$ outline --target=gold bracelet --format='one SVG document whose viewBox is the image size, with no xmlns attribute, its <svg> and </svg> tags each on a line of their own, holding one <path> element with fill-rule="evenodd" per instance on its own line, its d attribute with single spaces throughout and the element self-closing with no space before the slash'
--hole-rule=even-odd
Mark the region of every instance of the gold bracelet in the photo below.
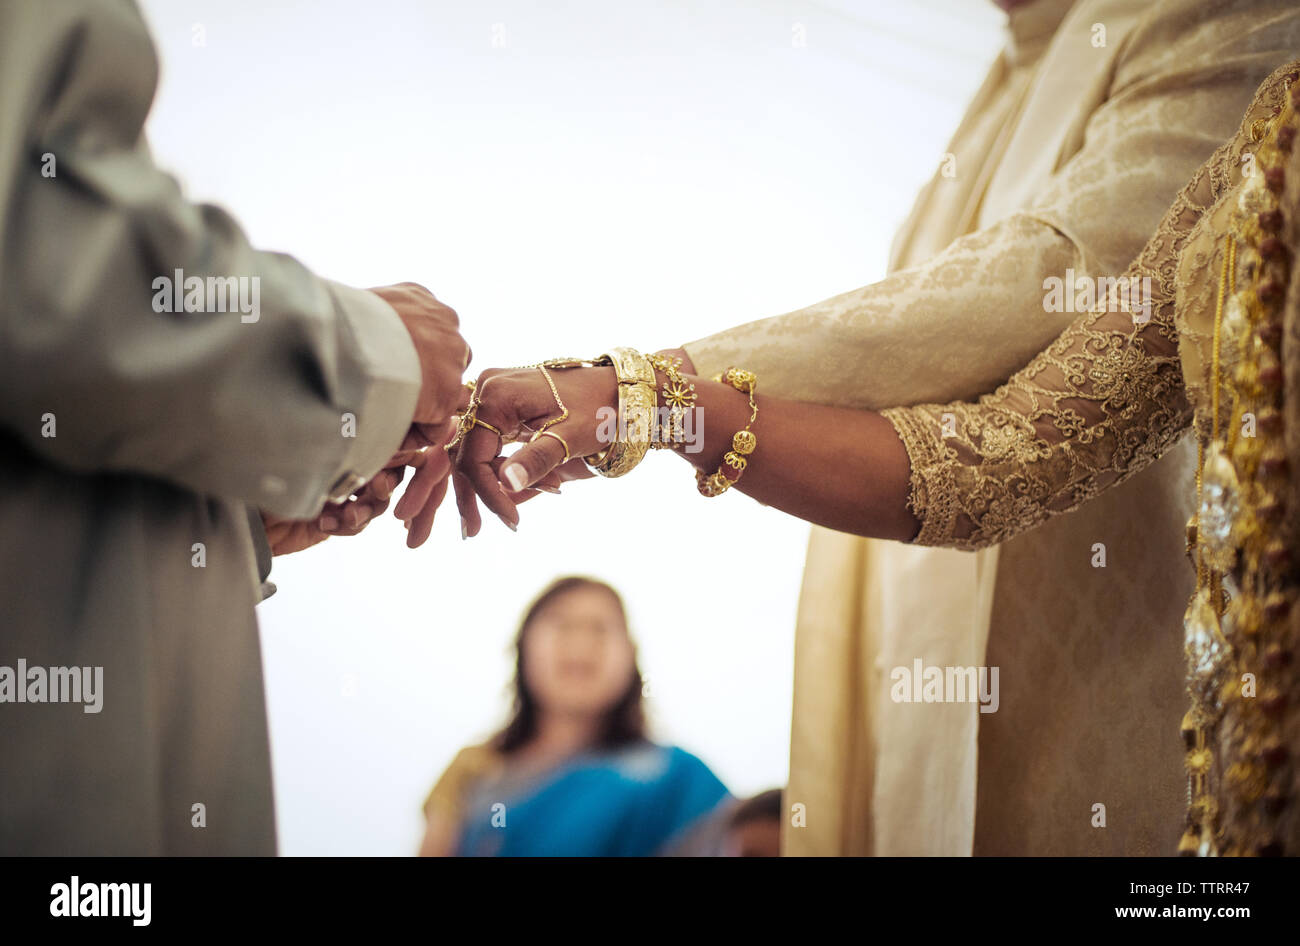
<svg viewBox="0 0 1300 946">
<path fill-rule="evenodd" d="M 650 446 L 653 420 L 657 411 L 656 377 L 652 366 L 646 357 L 634 349 L 618 346 L 594 361 L 598 365 L 610 365 L 614 367 L 618 383 L 618 428 L 615 441 L 601 451 L 584 457 L 587 466 L 595 472 L 606 477 L 618 477 L 630 472 L 645 456 Z"/>
<path fill-rule="evenodd" d="M 696 477 L 698 491 L 705 497 L 719 496 L 737 482 L 747 466 L 748 458 L 756 448 L 757 438 L 750 428 L 755 422 L 758 410 L 755 398 L 756 374 L 745 369 L 729 368 L 712 379 L 716 382 L 723 382 L 748 395 L 752 414 L 745 427 L 732 436 L 732 449 L 726 453 L 718 470 L 709 475 L 697 470 Z"/>
<path fill-rule="evenodd" d="M 662 386 L 664 401 L 668 410 L 667 425 L 661 422 L 663 418 L 657 413 L 655 431 L 651 445 L 651 449 L 670 449 L 685 441 L 684 422 L 686 411 L 694 407 L 697 397 L 694 384 L 685 380 L 679 370 L 683 360 L 679 357 L 671 358 L 660 353 L 647 356 L 653 368 L 663 372 L 666 378 Z"/>
</svg>

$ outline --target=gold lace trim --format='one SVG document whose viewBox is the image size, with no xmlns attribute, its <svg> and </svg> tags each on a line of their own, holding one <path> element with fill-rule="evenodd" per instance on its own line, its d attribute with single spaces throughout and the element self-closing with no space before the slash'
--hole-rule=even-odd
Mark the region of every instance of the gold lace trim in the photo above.
<svg viewBox="0 0 1300 946">
<path fill-rule="evenodd" d="M 1175 283 L 1179 255 L 1198 220 L 1229 190 L 1250 129 L 1244 121 L 1240 134 L 1220 148 L 1181 191 L 1145 248 L 1125 274 L 1131 287 L 1151 279 L 1151 318 L 1141 323 L 1124 307 L 1114 284 L 1110 284 L 1104 304 L 1080 317 L 1006 384 L 974 403 L 930 404 L 881 412 L 895 426 L 912 462 L 908 507 L 921 523 L 914 544 L 972 550 L 996 544 L 1078 506 L 1154 462 L 1179 439 L 1192 420 L 1182 375 L 1175 318 Z M 1256 101 L 1277 93 L 1272 80 L 1261 89 Z"/>
</svg>

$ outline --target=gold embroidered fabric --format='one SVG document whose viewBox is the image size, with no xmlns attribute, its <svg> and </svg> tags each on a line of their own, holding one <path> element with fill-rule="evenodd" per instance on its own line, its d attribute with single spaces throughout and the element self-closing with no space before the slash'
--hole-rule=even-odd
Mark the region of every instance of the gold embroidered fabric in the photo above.
<svg viewBox="0 0 1300 946">
<path fill-rule="evenodd" d="M 1120 280 L 1092 285 L 1097 310 L 1085 313 L 1007 383 L 974 403 L 927 404 L 883 411 L 903 441 L 912 465 L 909 507 L 921 524 L 913 544 L 972 550 L 998 544 L 1082 503 L 1151 464 L 1181 436 L 1192 420 L 1179 350 L 1178 261 L 1198 222 L 1241 177 L 1239 169 L 1252 122 L 1271 112 L 1284 92 L 1284 76 L 1297 68 L 1294 62 L 1277 70 L 1262 86 L 1235 139 L 1220 147 L 1181 191 L 1143 251 Z M 1087 290 L 1084 285 L 1064 286 L 1066 296 Z M 1141 308 L 1149 284 L 1149 309 Z"/>
</svg>

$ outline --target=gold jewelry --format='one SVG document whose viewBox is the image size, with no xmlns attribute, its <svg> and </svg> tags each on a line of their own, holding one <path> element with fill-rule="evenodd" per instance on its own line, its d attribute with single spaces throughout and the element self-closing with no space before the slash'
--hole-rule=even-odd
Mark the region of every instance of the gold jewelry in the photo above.
<svg viewBox="0 0 1300 946">
<path fill-rule="evenodd" d="M 458 419 L 457 431 L 451 441 L 444 445 L 444 450 L 449 453 L 458 448 L 473 428 L 477 422 L 476 413 L 481 401 L 481 392 L 475 380 L 465 384 L 471 391 L 471 397 L 466 409 L 463 413 L 456 415 Z"/>
<path fill-rule="evenodd" d="M 504 440 L 506 439 L 505 434 L 498 428 L 491 424 L 476 417 L 473 420 L 474 425 L 485 427 L 496 434 Z"/>
<path fill-rule="evenodd" d="M 538 432 L 544 432 L 550 427 L 567 420 L 569 416 L 569 412 L 562 400 L 553 379 L 547 369 L 546 363 L 542 363 L 536 366 L 543 375 L 549 386 L 555 401 L 562 413 L 559 417 L 548 419 L 538 428 Z"/>
<path fill-rule="evenodd" d="M 694 407 L 698 396 L 693 383 L 686 381 L 679 371 L 682 361 L 681 357 L 670 358 L 659 353 L 647 356 L 653 368 L 663 372 L 666 378 L 662 386 L 664 401 L 668 409 L 668 425 L 657 422 L 661 419 L 656 417 L 655 433 L 651 443 L 652 449 L 669 449 L 684 441 L 683 423 L 686 411 Z"/>
<path fill-rule="evenodd" d="M 648 452 L 652 435 L 652 424 L 657 408 L 656 377 L 650 361 L 638 351 L 624 347 L 618 347 L 594 360 L 592 365 L 613 365 L 618 383 L 618 428 L 615 441 L 605 448 L 583 458 L 588 467 L 602 476 L 615 477 L 624 475 L 636 466 Z"/>
<path fill-rule="evenodd" d="M 733 435 L 731 450 L 727 451 L 718 470 L 711 474 L 705 474 L 702 470 L 696 473 L 697 488 L 701 494 L 707 497 L 718 496 L 733 486 L 743 474 L 748 464 L 748 458 L 756 449 L 757 439 L 751 428 L 756 420 L 758 409 L 755 398 L 756 374 L 745 369 L 729 368 L 712 379 L 716 382 L 724 382 L 748 395 L 751 412 L 750 419 L 744 428 Z"/>
<path fill-rule="evenodd" d="M 1224 243 L 1215 314 L 1210 376 L 1211 421 L 1198 423 L 1197 512 L 1188 527 L 1198 584 L 1184 619 L 1190 707 L 1182 723 L 1188 786 L 1186 829 L 1177 847 L 1181 854 L 1286 854 L 1283 813 L 1295 770 L 1286 749 L 1285 694 L 1296 691 L 1296 670 L 1278 656 L 1288 654 L 1291 614 L 1299 590 L 1286 541 L 1288 481 L 1282 413 L 1283 375 L 1279 353 L 1286 317 L 1284 300 L 1291 272 L 1281 235 L 1294 221 L 1283 221 L 1276 196 L 1284 184 L 1283 167 L 1297 133 L 1300 86 L 1293 85 L 1278 116 L 1253 122 L 1250 129 L 1258 171 L 1242 189 Z M 1236 283 L 1239 271 L 1248 284 L 1239 294 Z"/>
<path fill-rule="evenodd" d="M 561 462 L 567 462 L 571 457 L 569 446 L 564 438 L 556 432 L 549 430 L 537 430 L 532 436 L 529 441 L 531 443 L 543 436 L 551 437 L 560 442 L 564 450 L 564 460 Z"/>
</svg>

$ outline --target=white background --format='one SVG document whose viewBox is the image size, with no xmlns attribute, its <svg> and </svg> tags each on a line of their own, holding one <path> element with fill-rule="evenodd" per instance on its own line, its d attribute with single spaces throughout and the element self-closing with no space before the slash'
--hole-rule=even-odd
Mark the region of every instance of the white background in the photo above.
<svg viewBox="0 0 1300 946">
<path fill-rule="evenodd" d="M 192 197 L 226 205 L 261 247 L 291 252 L 322 274 L 363 287 L 412 279 L 457 308 L 478 369 L 629 345 L 651 351 L 812 303 L 883 276 L 888 244 L 1001 43 L 1003 15 L 984 0 L 885 2 L 400 2 L 143 1 L 164 68 L 149 131 L 158 160 L 180 177 Z M 654 455 L 625 480 L 577 483 L 524 505 L 518 535 L 491 519 L 477 539 L 462 543 L 454 503 L 447 503 L 425 548 L 407 551 L 401 524 L 387 516 L 360 535 L 275 561 L 278 594 L 260 607 L 282 854 L 409 854 L 419 845 L 421 800 L 458 747 L 487 736 L 505 719 L 514 627 L 523 605 L 556 574 L 578 572 L 608 579 L 626 594 L 657 737 L 700 754 L 737 795 L 783 784 L 787 780 L 794 620 L 808 526 L 735 493 L 707 501 L 696 494 L 690 468 L 674 456 Z"/>
</svg>

